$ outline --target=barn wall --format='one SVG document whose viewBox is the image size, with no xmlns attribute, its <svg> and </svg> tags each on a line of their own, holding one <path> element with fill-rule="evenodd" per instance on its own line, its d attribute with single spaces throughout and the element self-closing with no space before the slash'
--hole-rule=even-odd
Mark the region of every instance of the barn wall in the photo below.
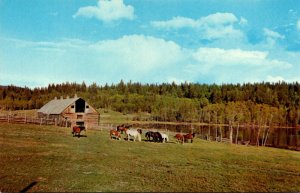
<svg viewBox="0 0 300 193">
<path fill-rule="evenodd" d="M 43 118 L 47 116 L 46 114 L 39 112 L 38 113 L 38 118 Z"/>
<path fill-rule="evenodd" d="M 84 112 L 79 112 L 77 113 L 75 112 L 76 108 L 76 100 L 75 102 L 71 104 L 60 114 L 46 114 L 39 112 L 38 115 L 39 118 L 55 118 L 58 120 L 66 120 L 71 121 L 71 126 L 72 128 L 75 124 L 76 126 L 76 122 L 84 122 L 84 124 L 87 128 L 96 127 L 99 125 L 100 118 L 100 114 L 91 106 L 85 101 L 85 109 Z M 85 100 L 81 99 L 82 100 L 84 101 Z"/>
<path fill-rule="evenodd" d="M 39 112 L 38 113 L 38 118 L 53 119 L 57 119 L 57 120 L 61 119 L 61 116 L 60 115 L 52 114 L 46 114 Z"/>
<path fill-rule="evenodd" d="M 85 108 L 85 112 L 81 113 L 75 113 L 75 103 L 69 106 L 62 112 L 62 116 L 67 117 L 67 119 L 71 121 L 72 126 L 76 125 L 76 122 L 84 122 L 84 124 L 87 128 L 96 127 L 99 125 L 99 113 L 92 107 L 87 103 L 86 102 L 86 107 L 88 104 L 89 108 Z M 74 108 L 71 107 L 74 106 Z"/>
</svg>

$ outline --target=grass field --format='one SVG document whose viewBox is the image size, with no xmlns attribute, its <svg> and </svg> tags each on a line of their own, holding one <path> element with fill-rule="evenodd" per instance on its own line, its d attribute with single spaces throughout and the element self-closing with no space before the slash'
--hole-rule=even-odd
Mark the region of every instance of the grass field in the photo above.
<svg viewBox="0 0 300 193">
<path fill-rule="evenodd" d="M 139 113 L 134 113 L 124 114 L 120 112 L 114 111 L 112 110 L 98 109 L 99 114 L 100 112 L 101 117 L 100 122 L 104 124 L 122 124 L 127 123 L 125 124 L 130 124 L 134 123 L 139 122 L 139 121 L 135 119 L 139 119 L 141 121 L 145 121 L 150 122 L 149 120 L 151 117 L 152 116 L 148 113 L 143 112 Z"/>
<path fill-rule="evenodd" d="M 189 143 L 183 145 L 175 143 L 173 138 L 170 143 L 159 143 L 110 140 L 108 131 L 87 130 L 87 137 L 72 137 L 70 128 L 65 128 L 46 126 L 0 124 L 0 141 L 1 145 L 0 162 L 1 166 L 0 173 L 0 192 L 38 191 L 65 192 L 91 191 L 95 192 L 104 191 L 170 191 L 174 192 L 183 191 L 236 191 L 240 192 L 259 191 L 264 192 L 271 191 L 300 192 L 300 152 L 272 148 L 239 146 L 206 141 L 196 139 L 193 144 Z"/>
</svg>

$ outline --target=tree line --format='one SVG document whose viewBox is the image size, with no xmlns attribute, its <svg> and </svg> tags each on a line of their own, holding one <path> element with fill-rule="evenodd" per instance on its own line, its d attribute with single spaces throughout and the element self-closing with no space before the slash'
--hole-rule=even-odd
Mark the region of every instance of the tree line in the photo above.
<svg viewBox="0 0 300 193">
<path fill-rule="evenodd" d="M 0 87 L 0 108 L 4 110 L 33 109 L 38 109 L 55 97 L 72 97 L 76 94 L 85 99 L 94 107 L 118 111 L 124 113 L 135 113 L 146 112 L 151 114 L 152 120 L 162 121 L 191 122 L 201 122 L 227 124 L 237 124 L 250 123 L 265 124 L 270 123 L 291 126 L 295 126 L 300 124 L 300 84 L 297 82 L 292 83 L 280 82 L 274 83 L 264 82 L 260 83 L 230 84 L 225 84 L 219 85 L 215 84 L 183 83 L 142 84 L 138 82 L 131 82 L 126 83 L 121 80 L 118 84 L 104 85 L 98 85 L 95 83 L 86 86 L 85 82 L 79 83 L 75 83 L 50 84 L 46 87 L 39 87 L 32 89 L 26 87 L 22 88 L 13 85 Z"/>
</svg>

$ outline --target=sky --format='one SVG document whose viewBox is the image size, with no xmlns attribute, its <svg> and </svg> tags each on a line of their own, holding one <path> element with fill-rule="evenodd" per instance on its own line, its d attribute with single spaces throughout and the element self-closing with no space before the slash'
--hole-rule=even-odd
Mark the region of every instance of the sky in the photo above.
<svg viewBox="0 0 300 193">
<path fill-rule="evenodd" d="M 269 82 L 300 82 L 300 0 L 140 0 L 10 0 L 0 0 L 0 85 L 13 85 L 32 88 L 46 86 L 52 83 L 72 82 L 101 85 L 118 83 L 122 80 L 126 82 L 157 83 L 180 83 L 184 82 L 214 84 Z"/>
</svg>

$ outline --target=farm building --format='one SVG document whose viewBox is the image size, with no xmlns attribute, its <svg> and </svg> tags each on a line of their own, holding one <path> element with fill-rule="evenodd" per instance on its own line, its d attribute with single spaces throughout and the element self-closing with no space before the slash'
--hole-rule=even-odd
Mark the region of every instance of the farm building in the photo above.
<svg viewBox="0 0 300 193">
<path fill-rule="evenodd" d="M 64 120 L 71 122 L 71 128 L 75 125 L 84 125 L 84 126 L 89 128 L 91 127 L 95 127 L 99 125 L 100 118 L 100 114 L 91 106 L 83 99 L 76 95 L 74 96 L 76 97 L 72 98 L 66 97 L 68 98 L 64 99 L 61 96 L 60 99 L 55 98 L 46 104 L 40 109 L 36 112 L 38 112 L 38 117 L 41 118 L 55 118 L 57 121 Z"/>
</svg>

